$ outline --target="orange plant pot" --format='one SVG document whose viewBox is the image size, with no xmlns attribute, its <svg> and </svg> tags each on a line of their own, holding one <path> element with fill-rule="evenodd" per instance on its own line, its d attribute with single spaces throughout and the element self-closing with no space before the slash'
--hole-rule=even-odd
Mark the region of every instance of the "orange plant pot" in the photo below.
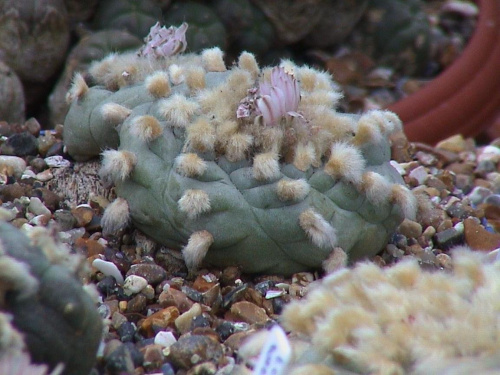
<svg viewBox="0 0 500 375">
<path fill-rule="evenodd" d="M 467 137 L 473 137 L 489 128 L 490 132 L 494 137 L 496 127 L 500 136 L 500 0 L 477 0 L 479 7 L 479 18 L 477 27 L 471 39 L 462 54 L 451 66 L 421 89 L 415 93 L 389 106 L 388 109 L 398 114 L 403 121 L 405 131 L 410 141 L 434 144 L 443 139 L 456 134 L 461 134 Z"/>
</svg>

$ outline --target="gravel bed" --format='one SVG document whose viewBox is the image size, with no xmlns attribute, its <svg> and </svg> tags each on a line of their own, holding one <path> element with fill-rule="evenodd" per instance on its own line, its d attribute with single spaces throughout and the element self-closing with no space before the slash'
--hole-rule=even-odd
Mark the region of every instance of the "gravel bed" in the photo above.
<svg viewBox="0 0 500 375">
<path fill-rule="evenodd" d="M 238 349 L 242 341 L 254 331 L 274 325 L 287 302 L 304 296 L 310 283 L 322 277 L 323 271 L 297 273 L 290 279 L 274 275 L 245 276 L 235 266 L 224 269 L 203 269 L 196 275 L 188 275 L 179 251 L 161 247 L 131 227 L 117 236 L 104 236 L 101 231 L 100 220 L 105 207 L 113 197 L 113 192 L 100 185 L 97 173 L 99 162 L 74 163 L 63 152 L 60 126 L 53 131 L 42 131 L 35 121 L 29 121 L 21 127 L 2 123 L 2 151 L 8 150 L 13 156 L 0 155 L 0 205 L 10 213 L 9 222 L 26 231 L 37 226 L 56 228 L 55 234 L 61 242 L 69 244 L 73 252 L 84 256 L 89 266 L 86 282 L 94 284 L 99 294 L 98 310 L 107 325 L 94 374 L 201 374 L 230 373 L 238 359 Z M 393 138 L 393 162 L 413 191 L 420 195 L 420 208 L 416 221 L 405 220 L 384 250 L 370 260 L 383 267 L 407 257 L 417 258 L 422 267 L 443 270 L 450 267 L 449 251 L 453 246 L 464 244 L 480 251 L 494 252 L 500 242 L 500 235 L 496 230 L 500 224 L 500 140 L 485 146 L 477 146 L 473 140 L 455 136 L 433 147 L 423 144 L 411 144 L 401 135 Z"/>
</svg>

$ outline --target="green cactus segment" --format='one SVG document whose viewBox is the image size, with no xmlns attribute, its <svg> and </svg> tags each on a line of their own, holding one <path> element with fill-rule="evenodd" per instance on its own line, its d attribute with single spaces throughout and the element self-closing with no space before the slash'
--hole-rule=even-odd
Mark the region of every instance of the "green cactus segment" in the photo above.
<svg viewBox="0 0 500 375">
<path fill-rule="evenodd" d="M 143 38 L 148 34 L 150 27 L 154 25 L 162 16 L 162 11 L 155 1 L 151 0 L 143 0 L 139 1 L 131 0 L 105 0 L 100 2 L 94 20 L 94 25 L 96 29 L 110 29 L 125 30 L 138 37 Z"/>
<path fill-rule="evenodd" d="M 9 224 L 1 222 L 0 227 L 0 234 L 2 249 L 0 253 L 0 263 L 5 264 L 10 258 L 27 266 L 19 269 L 19 273 L 15 275 L 12 270 L 8 273 L 11 277 L 9 285 L 14 287 L 5 296 L 3 307 L 13 318 L 13 325 L 23 333 L 24 341 L 34 361 L 46 363 L 53 367 L 60 363 L 65 365 L 64 375 L 87 375 L 94 363 L 102 332 L 102 322 L 92 300 L 70 269 L 60 264 L 56 264 L 45 252 L 44 248 L 32 245 L 29 239 L 18 230 Z M 31 293 L 15 288 L 17 282 L 25 285 L 25 279 L 33 279 L 37 281 L 35 293 Z M 60 250 L 47 248 L 49 254 Z"/>
<path fill-rule="evenodd" d="M 224 49 L 226 42 L 226 32 L 224 26 L 210 6 L 205 5 L 201 3 L 193 1 L 175 2 L 168 10 L 165 15 L 165 23 L 168 25 L 178 25 L 185 21 L 190 25 L 186 35 L 189 50 L 193 52 L 201 50 L 210 47 L 217 46 Z"/>
<path fill-rule="evenodd" d="M 128 77 L 133 84 L 104 93 L 102 87 L 96 86 L 74 100 L 65 123 L 65 142 L 74 158 L 90 157 L 89 150 L 116 148 L 116 136 L 124 160 L 115 160 L 116 154 L 104 153 L 102 177 L 115 183 L 117 195 L 127 201 L 131 220 L 136 227 L 159 242 L 175 248 L 183 248 L 187 264 L 196 267 L 202 258 L 204 264 L 214 266 L 240 265 L 246 272 L 287 274 L 320 267 L 335 246 L 343 247 L 352 260 L 374 255 L 381 249 L 406 214 L 413 215 L 415 203 L 412 194 L 404 187 L 393 189 L 404 181 L 390 164 L 389 134 L 402 126 L 394 114 L 384 111 L 373 111 L 361 116 L 337 114 L 333 108 L 340 95 L 327 75 L 307 67 L 299 67 L 286 60 L 281 68 L 259 70 L 252 55 L 243 53 L 238 65 L 226 71 L 219 49 L 210 49 L 196 55 L 177 55 L 151 63 L 150 75 L 159 70 L 169 73 L 170 87 L 165 97 L 150 95 L 165 82 L 147 78 L 147 64 L 137 56 L 137 75 Z M 101 107 L 106 103 L 116 103 L 129 110 L 122 124 L 117 126 L 118 135 L 105 135 L 116 127 L 103 119 Z M 107 212 L 105 222 L 113 219 L 113 212 Z M 133 154 L 133 166 L 124 159 Z M 298 81 L 303 87 L 299 96 Z"/>
</svg>

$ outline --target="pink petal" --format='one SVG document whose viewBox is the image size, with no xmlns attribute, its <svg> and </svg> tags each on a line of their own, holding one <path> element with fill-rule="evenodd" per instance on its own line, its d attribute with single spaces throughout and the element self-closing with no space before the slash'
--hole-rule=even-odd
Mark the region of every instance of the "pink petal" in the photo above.
<svg viewBox="0 0 500 375">
<path fill-rule="evenodd" d="M 256 104 L 263 117 L 265 125 L 266 124 L 272 126 L 272 125 L 276 125 L 276 121 L 277 119 L 275 116 L 276 109 L 273 109 L 271 98 L 267 95 L 261 97 L 256 99 Z"/>
</svg>

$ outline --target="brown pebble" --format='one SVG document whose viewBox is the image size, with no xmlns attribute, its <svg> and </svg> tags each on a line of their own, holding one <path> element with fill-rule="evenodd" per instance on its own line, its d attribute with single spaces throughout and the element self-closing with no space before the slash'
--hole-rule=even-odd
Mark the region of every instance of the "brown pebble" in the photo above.
<svg viewBox="0 0 500 375">
<path fill-rule="evenodd" d="M 164 280 L 167 276 L 166 271 L 160 266 L 156 264 L 152 263 L 141 263 L 132 265 L 126 275 L 126 276 L 133 275 L 140 276 L 144 278 L 148 281 L 148 284 L 155 285 L 159 283 Z"/>
<path fill-rule="evenodd" d="M 464 227 L 465 241 L 468 246 L 475 250 L 487 251 L 491 251 L 495 249 L 500 247 L 500 234 L 496 233 L 492 233 L 488 231 L 480 224 L 476 220 L 472 218 L 468 218 L 463 221 Z"/>
<path fill-rule="evenodd" d="M 198 275 L 193 283 L 193 284 L 192 288 L 202 293 L 208 290 L 214 286 L 218 281 L 216 277 L 212 274 L 206 274 L 204 275 Z"/>
<path fill-rule="evenodd" d="M 168 361 L 172 363 L 175 367 L 183 369 L 189 369 L 196 365 L 209 361 L 214 363 L 218 363 L 222 359 L 224 352 L 221 344 L 208 336 L 194 335 L 188 336 L 181 336 L 178 341 L 169 347 L 164 349 Z"/>
<path fill-rule="evenodd" d="M 127 313 L 139 313 L 143 312 L 146 306 L 147 300 L 146 296 L 143 296 L 145 295 L 139 293 L 130 300 L 128 302 L 126 310 Z"/>
<path fill-rule="evenodd" d="M 84 227 L 91 222 L 92 219 L 94 215 L 93 209 L 90 206 L 86 205 L 81 205 L 71 210 L 72 215 L 75 217 L 76 221 L 76 226 L 80 227 Z"/>
<path fill-rule="evenodd" d="M 158 298 L 158 302 L 162 307 L 173 306 L 177 307 L 181 313 L 189 310 L 194 302 L 189 299 L 184 293 L 171 287 L 160 294 Z"/>
<path fill-rule="evenodd" d="M 422 233 L 422 225 L 419 223 L 408 219 L 404 219 L 404 220 L 400 225 L 398 229 L 398 232 L 402 234 L 408 238 L 415 238 L 419 237 Z"/>
<path fill-rule="evenodd" d="M 97 241 L 87 238 L 79 238 L 75 240 L 75 250 L 86 257 L 94 256 L 99 254 L 103 254 L 105 249 L 104 246 Z"/>
<path fill-rule="evenodd" d="M 205 362 L 195 366 L 188 371 L 186 375 L 213 375 L 217 373 L 217 367 L 214 363 L 210 362 Z"/>
<path fill-rule="evenodd" d="M 144 357 L 143 364 L 146 369 L 151 368 L 157 368 L 161 366 L 164 362 L 165 358 L 163 354 L 163 346 L 156 344 L 150 344 L 141 349 Z"/>
<path fill-rule="evenodd" d="M 265 324 L 270 319 L 267 315 L 265 310 L 250 302 L 246 301 L 242 301 L 232 304 L 230 311 L 231 313 L 237 321 L 245 322 L 251 324 Z"/>
<path fill-rule="evenodd" d="M 164 329 L 168 327 L 173 327 L 175 320 L 180 316 L 179 310 L 174 306 L 169 306 L 149 316 L 143 320 L 139 327 L 140 331 L 148 335 L 148 337 L 152 337 L 154 335 L 154 331 L 153 327 L 157 328 Z"/>
</svg>

